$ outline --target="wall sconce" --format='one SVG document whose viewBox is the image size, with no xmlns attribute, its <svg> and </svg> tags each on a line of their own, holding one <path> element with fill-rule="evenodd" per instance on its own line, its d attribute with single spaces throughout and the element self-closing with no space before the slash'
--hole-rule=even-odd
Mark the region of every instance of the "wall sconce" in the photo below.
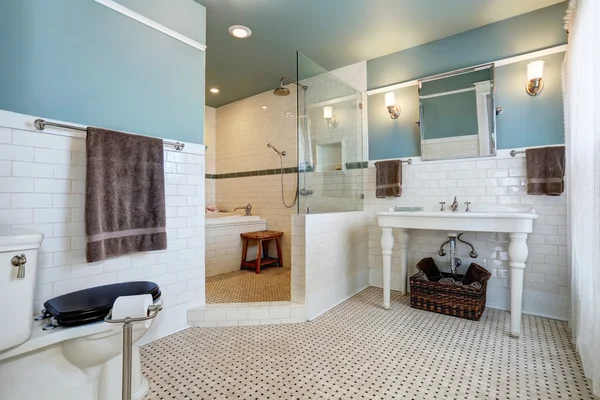
<svg viewBox="0 0 600 400">
<path fill-rule="evenodd" d="M 528 82 L 526 88 L 527 93 L 531 96 L 535 96 L 539 95 L 542 91 L 544 86 L 542 77 L 543 77 L 544 66 L 545 62 L 540 60 L 532 62 L 527 65 L 527 76 Z"/>
<path fill-rule="evenodd" d="M 333 107 L 331 106 L 325 106 L 323 109 L 324 113 L 324 117 L 326 121 L 327 125 L 330 129 L 334 129 L 338 126 L 338 122 L 337 118 L 333 115 Z"/>
<path fill-rule="evenodd" d="M 385 104 L 392 119 L 397 119 L 400 115 L 401 110 L 400 109 L 395 103 L 395 93 L 391 92 L 385 94 Z"/>
</svg>

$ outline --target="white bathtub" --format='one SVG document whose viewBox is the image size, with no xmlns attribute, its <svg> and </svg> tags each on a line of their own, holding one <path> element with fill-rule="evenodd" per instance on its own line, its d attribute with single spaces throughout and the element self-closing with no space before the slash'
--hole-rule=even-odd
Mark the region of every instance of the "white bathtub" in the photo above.
<svg viewBox="0 0 600 400">
<path fill-rule="evenodd" d="M 249 216 L 247 217 L 235 212 L 207 212 L 206 215 L 206 226 L 235 225 L 243 224 L 248 223 L 255 223 L 260 220 L 260 216 Z"/>
<path fill-rule="evenodd" d="M 206 236 L 205 240 L 206 246 L 205 260 L 206 264 L 206 276 L 212 276 L 238 270 L 240 269 L 240 260 L 242 249 L 242 242 L 240 234 L 247 232 L 252 232 L 266 230 L 267 220 L 260 220 L 260 216 L 253 216 L 247 217 L 234 212 L 215 212 L 211 213 L 206 213 Z M 251 245 L 248 250 L 248 259 L 252 259 L 256 257 L 256 246 Z"/>
</svg>

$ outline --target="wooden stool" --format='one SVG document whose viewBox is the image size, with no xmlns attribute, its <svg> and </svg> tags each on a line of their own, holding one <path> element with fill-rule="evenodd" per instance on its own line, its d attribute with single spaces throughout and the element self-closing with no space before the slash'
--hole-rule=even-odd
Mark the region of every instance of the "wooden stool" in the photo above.
<svg viewBox="0 0 600 400">
<path fill-rule="evenodd" d="M 249 232 L 240 234 L 243 240 L 243 248 L 242 252 L 241 265 L 240 270 L 246 267 L 255 268 L 256 274 L 260 274 L 260 270 L 261 266 L 277 264 L 279 267 L 283 267 L 281 247 L 281 237 L 284 232 L 264 230 L 266 231 Z M 257 244 L 257 256 L 255 261 L 246 261 L 249 240 L 255 240 Z M 277 254 L 277 258 L 268 257 L 268 245 L 270 240 L 276 239 Z"/>
</svg>

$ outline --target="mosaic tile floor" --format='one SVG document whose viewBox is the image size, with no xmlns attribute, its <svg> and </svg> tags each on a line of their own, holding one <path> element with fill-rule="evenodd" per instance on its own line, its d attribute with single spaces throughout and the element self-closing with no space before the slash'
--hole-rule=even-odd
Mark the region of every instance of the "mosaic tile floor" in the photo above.
<svg viewBox="0 0 600 400">
<path fill-rule="evenodd" d="M 382 291 L 376 288 L 369 288 L 314 321 L 300 324 L 218 328 L 192 328 L 142 347 L 143 370 L 152 385 L 148 399 L 415 399 L 593 399 L 589 383 L 584 379 L 580 361 L 571 344 L 566 322 L 524 315 L 523 334 L 519 340 L 508 337 L 511 315 L 504 311 L 487 309 L 479 323 L 413 309 L 408 305 L 408 299 L 393 291 L 391 310 L 381 309 Z"/>
<path fill-rule="evenodd" d="M 223 303 L 260 302 L 281 301 L 291 301 L 291 268 L 270 267 L 262 269 L 260 275 L 250 270 L 239 270 L 206 278 L 206 304 Z"/>
</svg>

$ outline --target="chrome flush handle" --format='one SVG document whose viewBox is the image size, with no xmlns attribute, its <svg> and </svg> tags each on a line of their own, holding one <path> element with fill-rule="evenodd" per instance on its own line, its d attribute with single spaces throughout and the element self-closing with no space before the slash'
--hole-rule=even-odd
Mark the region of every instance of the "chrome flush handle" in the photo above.
<svg viewBox="0 0 600 400">
<path fill-rule="evenodd" d="M 15 255 L 11 260 L 11 262 L 13 266 L 18 268 L 17 273 L 17 279 L 24 279 L 25 277 L 25 265 L 27 261 L 25 254 L 20 254 L 22 255 Z"/>
</svg>

